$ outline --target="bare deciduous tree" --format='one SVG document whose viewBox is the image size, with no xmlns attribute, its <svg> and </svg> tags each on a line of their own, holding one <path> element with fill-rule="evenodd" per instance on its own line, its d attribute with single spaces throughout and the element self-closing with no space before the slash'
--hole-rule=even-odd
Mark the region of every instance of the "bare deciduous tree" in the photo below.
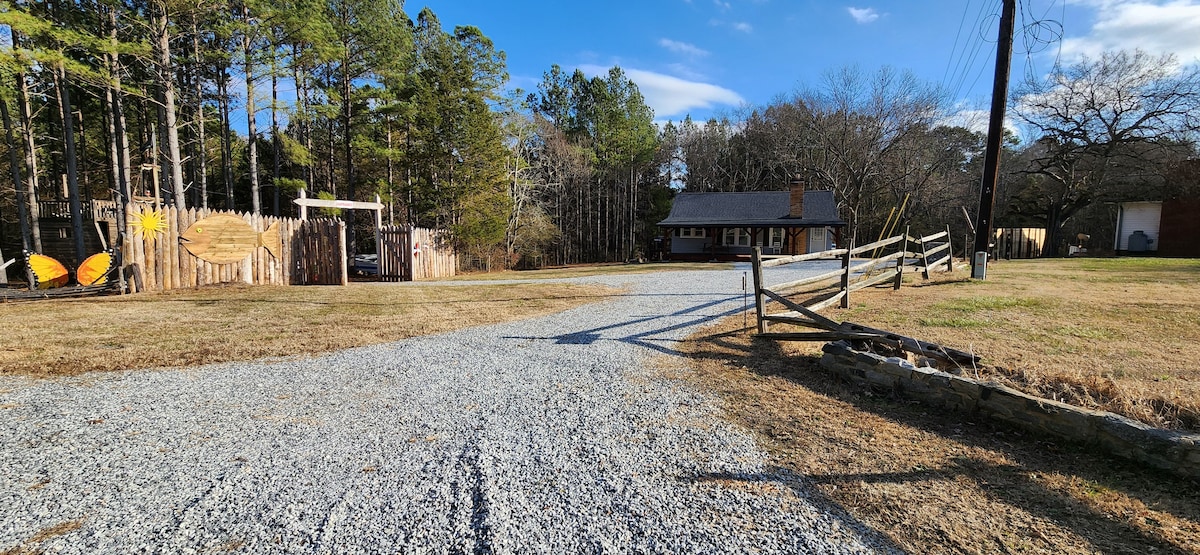
<svg viewBox="0 0 1200 555">
<path fill-rule="evenodd" d="M 1148 195 L 1161 182 L 1159 169 L 1168 160 L 1191 151 L 1200 125 L 1200 66 L 1181 67 L 1172 55 L 1155 56 L 1139 51 L 1106 52 L 1096 59 L 1085 58 L 1075 64 L 1058 69 L 1041 81 L 1028 82 L 1016 91 L 1015 116 L 1028 125 L 1037 139 L 1027 150 L 1029 163 L 1025 171 L 1035 176 L 1019 194 L 1026 202 L 1040 204 L 1048 227 L 1047 256 L 1056 256 L 1061 242 L 1060 235 L 1065 224 L 1082 209 L 1096 202 L 1120 199 L 1131 186 Z"/>
</svg>

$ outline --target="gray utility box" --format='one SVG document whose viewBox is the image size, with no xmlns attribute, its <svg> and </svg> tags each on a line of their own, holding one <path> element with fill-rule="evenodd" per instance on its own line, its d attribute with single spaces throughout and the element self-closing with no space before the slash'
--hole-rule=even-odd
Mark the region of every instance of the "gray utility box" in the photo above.
<svg viewBox="0 0 1200 555">
<path fill-rule="evenodd" d="M 1138 230 L 1131 234 L 1128 241 L 1128 252 L 1145 252 L 1149 249 L 1149 245 L 1153 243 L 1153 239 L 1146 235 L 1144 231 Z"/>
</svg>

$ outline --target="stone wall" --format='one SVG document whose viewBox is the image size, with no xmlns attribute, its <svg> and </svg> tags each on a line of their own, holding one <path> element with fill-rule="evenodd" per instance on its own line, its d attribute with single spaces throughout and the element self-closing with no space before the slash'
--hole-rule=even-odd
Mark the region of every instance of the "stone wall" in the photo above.
<svg viewBox="0 0 1200 555">
<path fill-rule="evenodd" d="M 895 357 L 886 358 L 872 353 L 857 351 L 844 341 L 825 344 L 821 366 L 853 381 L 893 390 L 905 397 L 919 400 L 937 407 L 982 414 L 1034 432 L 1094 445 L 1123 458 L 1191 477 L 1200 477 L 1200 434 L 1162 430 L 1113 413 L 1090 410 L 1029 395 L 994 382 L 981 382 L 928 367 L 918 368 L 907 360 Z"/>
</svg>

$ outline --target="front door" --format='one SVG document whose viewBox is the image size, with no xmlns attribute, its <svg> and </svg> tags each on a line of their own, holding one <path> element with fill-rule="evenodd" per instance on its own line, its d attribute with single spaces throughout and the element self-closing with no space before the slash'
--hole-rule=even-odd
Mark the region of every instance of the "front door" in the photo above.
<svg viewBox="0 0 1200 555">
<path fill-rule="evenodd" d="M 820 252 L 826 250 L 828 244 L 826 227 L 814 227 L 808 229 L 808 247 L 806 251 L 808 253 Z"/>
</svg>

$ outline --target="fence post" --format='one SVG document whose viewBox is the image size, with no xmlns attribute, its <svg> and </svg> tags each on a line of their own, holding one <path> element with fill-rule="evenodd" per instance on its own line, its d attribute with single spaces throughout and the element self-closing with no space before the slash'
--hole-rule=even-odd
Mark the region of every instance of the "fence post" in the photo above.
<svg viewBox="0 0 1200 555">
<path fill-rule="evenodd" d="M 922 277 L 926 280 L 930 278 L 930 261 L 925 241 L 921 240 L 921 248 L 922 252 L 921 255 L 923 272 L 922 273 Z M 947 240 L 949 243 L 949 235 L 947 235 Z M 950 252 L 952 256 L 952 251 L 950 251 Z"/>
<path fill-rule="evenodd" d="M 901 286 L 903 275 L 903 270 L 906 258 L 907 250 L 909 243 L 909 226 L 906 226 L 903 236 L 899 242 L 900 247 L 896 264 L 896 272 L 893 289 L 898 291 Z M 922 249 L 924 248 L 922 242 Z"/>
<path fill-rule="evenodd" d="M 768 325 L 764 319 L 765 311 L 763 293 L 763 279 L 761 263 L 761 247 L 754 247 L 752 255 L 753 284 L 754 288 L 756 308 L 757 326 L 757 331 L 759 334 L 766 333 Z"/>
<path fill-rule="evenodd" d="M 841 289 L 842 295 L 840 305 L 841 308 L 849 308 L 849 293 L 851 262 L 851 252 L 855 247 L 856 236 L 852 236 L 847 250 L 842 259 L 843 273 L 841 280 Z"/>
<path fill-rule="evenodd" d="M 954 268 L 953 253 L 953 248 L 950 230 L 950 227 L 947 223 L 946 227 L 948 259 L 947 262 L 947 272 L 953 272 Z"/>
<path fill-rule="evenodd" d="M 339 231 L 338 236 L 338 248 L 340 260 L 340 283 L 343 287 L 348 285 L 348 271 L 347 248 L 346 226 L 345 222 L 339 221 L 338 224 Z"/>
</svg>

